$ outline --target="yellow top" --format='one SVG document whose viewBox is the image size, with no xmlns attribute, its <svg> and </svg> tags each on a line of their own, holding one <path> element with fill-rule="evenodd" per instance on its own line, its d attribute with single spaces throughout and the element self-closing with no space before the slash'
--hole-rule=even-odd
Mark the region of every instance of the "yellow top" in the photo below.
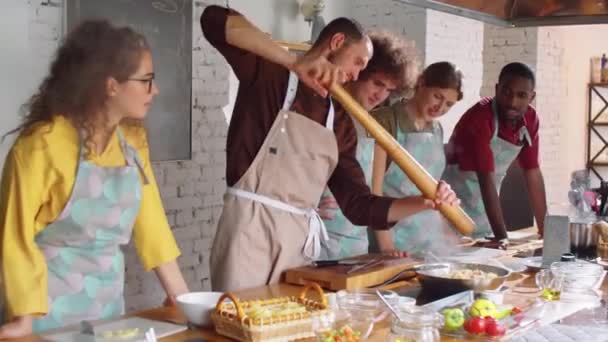
<svg viewBox="0 0 608 342">
<path fill-rule="evenodd" d="M 9 317 L 31 314 L 43 314 L 48 312 L 47 295 L 47 269 L 45 259 L 34 240 L 36 235 L 56 219 L 63 209 L 70 197 L 75 178 L 79 154 L 79 137 L 76 129 L 64 116 L 57 116 L 52 122 L 36 127 L 31 134 L 18 137 L 6 158 L 0 189 L 0 251 L 5 309 Z M 149 181 L 149 185 L 143 185 L 141 207 L 133 229 L 134 242 L 140 259 L 145 269 L 149 270 L 176 259 L 180 253 L 168 223 L 151 167 L 148 145 L 145 130 L 141 128 L 120 126 L 126 141 L 137 150 Z M 90 161 L 101 166 L 111 167 L 127 165 L 116 132 L 101 155 L 91 153 Z"/>
</svg>

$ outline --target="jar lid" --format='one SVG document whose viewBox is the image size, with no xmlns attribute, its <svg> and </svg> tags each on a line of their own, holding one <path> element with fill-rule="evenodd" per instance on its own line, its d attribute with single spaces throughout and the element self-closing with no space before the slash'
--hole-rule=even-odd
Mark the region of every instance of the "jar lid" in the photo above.
<svg viewBox="0 0 608 342">
<path fill-rule="evenodd" d="M 574 262 L 576 259 L 574 255 L 575 254 L 569 253 L 565 253 L 561 255 L 560 261 L 565 262 Z"/>
</svg>

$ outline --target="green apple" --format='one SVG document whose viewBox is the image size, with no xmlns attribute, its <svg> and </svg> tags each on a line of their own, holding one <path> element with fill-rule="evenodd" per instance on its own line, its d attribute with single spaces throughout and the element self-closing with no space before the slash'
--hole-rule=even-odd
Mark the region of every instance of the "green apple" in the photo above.
<svg viewBox="0 0 608 342">
<path fill-rule="evenodd" d="M 442 313 L 444 317 L 444 328 L 449 331 L 456 330 L 463 326 L 465 321 L 465 317 L 464 313 L 461 309 L 457 308 L 450 308 L 442 310 Z"/>
<path fill-rule="evenodd" d="M 473 304 L 469 310 L 470 315 L 476 317 L 495 317 L 497 313 L 497 309 L 495 304 L 491 301 L 487 299 L 476 299 Z"/>
</svg>

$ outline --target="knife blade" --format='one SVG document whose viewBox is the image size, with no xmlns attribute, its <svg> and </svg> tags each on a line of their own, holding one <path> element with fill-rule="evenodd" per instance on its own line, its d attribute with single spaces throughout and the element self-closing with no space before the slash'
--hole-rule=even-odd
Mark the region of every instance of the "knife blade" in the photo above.
<svg viewBox="0 0 608 342">
<path fill-rule="evenodd" d="M 346 271 L 346 274 L 349 274 L 360 271 L 364 269 L 378 265 L 382 263 L 384 259 L 380 258 L 375 258 L 373 259 L 360 265 L 356 265 L 350 268 L 350 269 Z"/>
<path fill-rule="evenodd" d="M 317 267 L 323 267 L 340 265 L 351 266 L 363 264 L 367 262 L 366 260 L 318 260 L 313 262 L 313 265 Z"/>
</svg>

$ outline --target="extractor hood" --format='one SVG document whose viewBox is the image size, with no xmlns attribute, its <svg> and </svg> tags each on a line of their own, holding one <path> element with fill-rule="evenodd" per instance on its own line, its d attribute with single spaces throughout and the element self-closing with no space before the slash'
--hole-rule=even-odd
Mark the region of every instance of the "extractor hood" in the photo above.
<svg viewBox="0 0 608 342">
<path fill-rule="evenodd" d="M 532 26 L 567 25 L 576 25 L 608 23 L 608 0 L 394 0 L 403 3 L 449 13 L 482 21 L 503 26 L 521 27 Z"/>
</svg>

